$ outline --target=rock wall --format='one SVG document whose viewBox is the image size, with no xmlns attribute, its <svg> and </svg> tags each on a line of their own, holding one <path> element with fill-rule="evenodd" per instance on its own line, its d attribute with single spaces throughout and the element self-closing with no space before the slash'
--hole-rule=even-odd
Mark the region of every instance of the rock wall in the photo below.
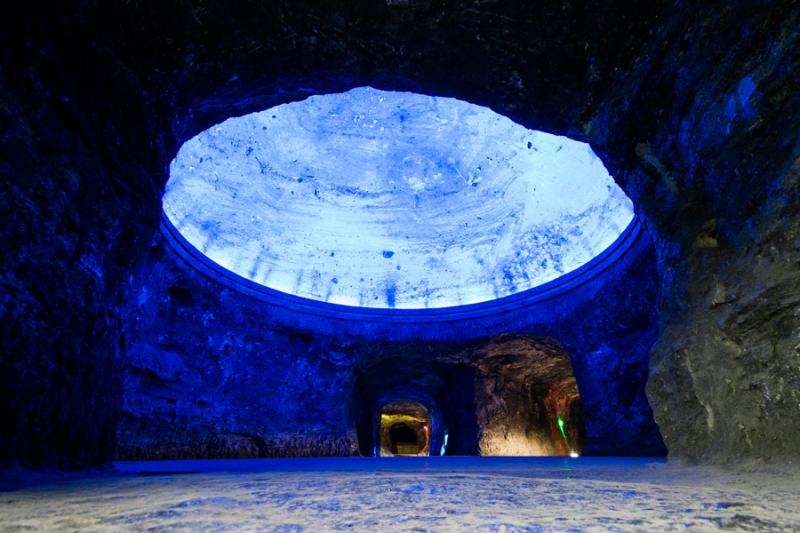
<svg viewBox="0 0 800 533">
<path fill-rule="evenodd" d="M 557 342 L 523 337 L 505 336 L 493 340 L 472 358 L 479 370 L 476 396 L 477 418 L 480 429 L 479 448 L 481 455 L 520 456 L 566 455 L 574 451 L 580 453 L 585 429 L 579 392 L 571 366 L 569 356 Z M 558 418 L 562 419 L 570 431 L 570 447 L 565 443 L 558 427 Z"/>
<path fill-rule="evenodd" d="M 13 464 L 80 467 L 102 463 L 109 458 L 122 396 L 121 363 L 121 309 L 127 299 L 125 281 L 158 220 L 156 175 L 164 170 L 159 165 L 160 148 L 151 144 L 151 134 L 159 128 L 154 122 L 120 120 L 118 101 L 125 102 L 126 113 L 148 117 L 142 106 L 141 81 L 120 62 L 91 48 L 89 35 L 72 33 L 81 20 L 56 17 L 47 21 L 47 13 L 19 13 L 10 4 L 1 7 L 0 64 L 0 236 L 4 248 L 0 258 L 0 465 Z"/>
<path fill-rule="evenodd" d="M 117 457 L 121 459 L 155 459 L 205 457 L 246 457 L 350 455 L 356 452 L 356 439 L 351 410 L 353 381 L 348 360 L 329 339 L 315 337 L 312 332 L 279 328 L 265 320 L 259 303 L 204 278 L 181 262 L 157 234 L 141 276 L 131 278 L 132 304 L 126 315 L 125 340 L 124 398 L 117 436 Z"/>
<path fill-rule="evenodd" d="M 800 164 L 800 100 L 797 96 L 800 36 L 800 12 L 794 2 L 736 2 L 722 6 L 677 6 L 674 16 L 685 23 L 660 27 L 616 91 L 618 96 L 607 99 L 610 121 L 598 120 L 588 128 L 596 144 L 627 147 L 615 156 L 624 188 L 639 207 L 657 244 L 661 280 L 660 317 L 663 328 L 652 354 L 648 394 L 670 451 L 679 456 L 708 461 L 726 461 L 744 457 L 790 461 L 800 455 L 800 265 L 800 226 L 798 192 Z"/>
<path fill-rule="evenodd" d="M 315 315 L 301 310 L 276 310 L 274 305 L 230 289 L 204 274 L 176 253 L 158 232 L 140 269 L 128 280 L 129 304 L 124 313 L 124 390 L 117 436 L 117 459 L 152 459 L 206 457 L 253 457 L 372 454 L 376 445 L 377 417 L 384 404 L 410 399 L 425 405 L 431 416 L 431 450 L 439 451 L 448 432 L 448 454 L 459 454 L 562 453 L 555 423 L 556 413 L 566 417 L 571 400 L 561 409 L 548 409 L 544 402 L 552 386 L 571 379 L 576 398 L 579 387 L 586 416 L 587 453 L 648 455 L 665 452 L 644 395 L 648 350 L 655 338 L 655 264 L 651 246 L 644 236 L 596 278 L 553 299 L 495 316 L 413 325 L 361 324 L 355 330 Z M 536 339 L 533 335 L 548 335 L 564 343 Z"/>
<path fill-rule="evenodd" d="M 672 454 L 708 460 L 798 457 L 798 352 L 797 341 L 799 99 L 797 85 L 800 8 L 791 0 L 690 3 L 476 2 L 465 0 L 452 4 L 413 0 L 406 2 L 245 2 L 236 6 L 213 2 L 147 4 L 75 2 L 68 4 L 3 3 L 0 34 L 0 123 L 0 237 L 5 246 L 0 263 L 0 366 L 0 462 L 74 466 L 103 463 L 114 451 L 114 425 L 121 412 L 123 375 L 118 364 L 128 341 L 121 337 L 121 309 L 131 301 L 129 279 L 157 226 L 160 196 L 170 162 L 182 140 L 225 118 L 303 97 L 367 84 L 457 97 L 492 108 L 525 125 L 590 141 L 636 206 L 656 245 L 659 270 L 661 332 L 653 353 L 649 395 Z M 605 348 L 598 344 L 591 353 L 602 360 Z M 583 369 L 572 360 L 580 384 Z M 634 376 L 644 381 L 646 367 Z"/>
</svg>

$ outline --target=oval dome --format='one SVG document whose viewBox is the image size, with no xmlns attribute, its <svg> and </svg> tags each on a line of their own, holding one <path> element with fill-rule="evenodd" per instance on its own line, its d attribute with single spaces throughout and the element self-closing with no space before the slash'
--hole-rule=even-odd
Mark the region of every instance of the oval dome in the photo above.
<svg viewBox="0 0 800 533">
<path fill-rule="evenodd" d="M 363 87 L 339 94 L 321 95 L 224 121 L 185 142 L 172 163 L 163 201 L 164 214 L 185 240 L 211 260 L 238 275 L 272 289 L 310 299 L 344 305 L 383 308 L 436 308 L 483 302 L 515 294 L 553 280 L 585 264 L 612 244 L 633 220 L 632 205 L 588 144 L 528 129 L 486 108 L 455 99 Z"/>
</svg>

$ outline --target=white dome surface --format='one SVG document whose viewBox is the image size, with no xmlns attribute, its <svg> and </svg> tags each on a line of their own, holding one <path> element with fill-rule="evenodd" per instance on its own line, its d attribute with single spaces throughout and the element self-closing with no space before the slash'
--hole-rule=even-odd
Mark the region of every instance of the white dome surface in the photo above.
<svg viewBox="0 0 800 533">
<path fill-rule="evenodd" d="M 212 261 L 255 283 L 297 296 L 344 305 L 383 308 L 439 308 L 488 301 L 533 288 L 582 266 L 614 242 L 633 219 L 633 206 L 587 143 L 528 129 L 486 108 L 455 99 L 363 87 L 339 94 L 322 95 L 224 121 L 184 143 L 172 164 L 163 200 L 164 213 L 184 238 Z"/>
</svg>

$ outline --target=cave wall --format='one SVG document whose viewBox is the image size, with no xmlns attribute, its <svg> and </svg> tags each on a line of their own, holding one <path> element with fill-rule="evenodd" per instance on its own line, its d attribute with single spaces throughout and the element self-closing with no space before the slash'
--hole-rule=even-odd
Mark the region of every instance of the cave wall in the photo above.
<svg viewBox="0 0 800 533">
<path fill-rule="evenodd" d="M 57 16 L 48 21 L 45 12 L 38 23 L 14 11 L 15 5 L 0 6 L 0 96 L 0 237 L 4 246 L 0 263 L 0 464 L 46 465 L 72 468 L 99 464 L 109 459 L 122 397 L 121 358 L 124 352 L 121 334 L 121 310 L 127 298 L 125 281 L 159 219 L 156 202 L 163 147 L 155 142 L 163 125 L 145 111 L 140 79 L 109 53 L 100 53 L 88 45 L 89 36 L 74 35 L 76 20 Z M 120 116 L 118 102 L 124 100 L 128 116 L 139 118 L 130 121 Z"/>
<path fill-rule="evenodd" d="M 356 453 L 356 438 L 352 412 L 353 380 L 349 361 L 330 337 L 315 336 L 312 331 L 283 328 L 264 319 L 263 306 L 206 278 L 182 263 L 157 233 L 139 276 L 131 277 L 131 304 L 125 314 L 124 396 L 117 433 L 117 459 L 160 459 L 206 457 L 257 457 L 351 455 Z"/>
<path fill-rule="evenodd" d="M 502 336 L 487 344 L 472 358 L 478 371 L 476 408 L 476 416 L 479 428 L 478 447 L 481 455 L 520 456 L 567 455 L 573 451 L 580 453 L 585 424 L 581 406 L 573 406 L 574 402 L 581 403 L 579 392 L 568 354 L 559 343 L 543 339 L 509 336 Z M 558 416 L 563 419 L 569 432 L 570 448 L 566 445 L 557 425 Z"/>
<path fill-rule="evenodd" d="M 3 3 L 0 33 L 0 124 L 0 217 L 4 252 L 0 261 L 1 413 L 0 462 L 77 466 L 106 462 L 114 450 L 114 424 L 122 408 L 121 308 L 129 302 L 128 282 L 157 227 L 160 197 L 169 164 L 181 142 L 221 119 L 322 92 L 331 92 L 365 84 L 453 96 L 490 107 L 527 126 L 590 141 L 634 203 L 655 242 L 659 264 L 661 334 L 653 352 L 649 396 L 672 454 L 708 460 L 798 457 L 798 359 L 798 127 L 800 103 L 796 97 L 800 8 L 791 0 L 684 2 L 447 2 L 412 0 L 405 2 L 245 2 L 235 6 L 209 2 L 147 4 L 74 2 L 67 4 Z"/>
<path fill-rule="evenodd" d="M 606 145 L 624 189 L 638 206 L 657 244 L 661 280 L 659 316 L 663 327 L 652 354 L 648 394 L 666 442 L 674 455 L 710 461 L 746 458 L 793 460 L 800 455 L 800 342 L 800 225 L 798 195 L 800 163 L 800 100 L 797 96 L 800 61 L 800 10 L 795 2 L 735 2 L 722 5 L 679 6 L 675 15 L 686 23 L 660 27 L 615 95 L 607 99 L 588 130 L 596 145 Z M 611 156 L 612 146 L 624 143 L 627 149 Z"/>
<path fill-rule="evenodd" d="M 655 297 L 657 280 L 653 247 L 642 232 L 625 251 L 592 278 L 555 297 L 510 310 L 445 321 L 405 323 L 359 320 L 276 306 L 227 287 L 180 256 L 160 232 L 155 233 L 144 260 L 128 280 L 129 302 L 123 313 L 123 399 L 117 433 L 117 459 L 155 459 L 201 457 L 254 457 L 373 454 L 376 431 L 375 421 L 381 407 L 391 401 L 416 400 L 427 407 L 431 415 L 431 450 L 440 450 L 446 428 L 449 435 L 448 453 L 488 454 L 537 453 L 564 452 L 555 445 L 526 446 L 527 441 L 552 432 L 554 419 L 540 412 L 535 423 L 524 420 L 539 409 L 531 395 L 534 381 L 549 382 L 576 375 L 586 416 L 586 453 L 648 455 L 665 452 L 644 393 L 649 349 L 656 337 Z M 531 336 L 559 339 L 551 348 Z"/>
</svg>

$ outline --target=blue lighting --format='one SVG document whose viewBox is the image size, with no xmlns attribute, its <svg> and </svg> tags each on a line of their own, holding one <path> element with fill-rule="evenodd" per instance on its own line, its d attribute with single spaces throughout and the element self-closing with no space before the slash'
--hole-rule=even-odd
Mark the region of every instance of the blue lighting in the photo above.
<svg viewBox="0 0 800 533">
<path fill-rule="evenodd" d="M 326 302 L 363 307 L 436 308 L 488 301 L 535 287 L 578 268 L 607 248 L 633 220 L 632 205 L 587 144 L 525 128 L 488 109 L 458 100 L 401 92 L 387 92 L 365 87 L 338 94 L 322 95 L 229 120 L 204 131 L 184 144 L 172 164 L 163 202 L 165 215 L 187 241 L 214 262 L 254 282 L 290 294 Z"/>
</svg>

